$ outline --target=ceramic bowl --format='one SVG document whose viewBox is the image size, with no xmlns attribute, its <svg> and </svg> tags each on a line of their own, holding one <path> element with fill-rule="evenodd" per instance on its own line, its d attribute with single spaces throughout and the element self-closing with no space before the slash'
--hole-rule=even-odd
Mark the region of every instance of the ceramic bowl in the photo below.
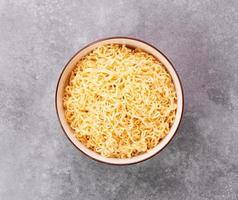
<svg viewBox="0 0 238 200">
<path fill-rule="evenodd" d="M 184 99 L 182 87 L 181 82 L 176 71 L 174 67 L 167 57 L 159 50 L 146 42 L 137 39 L 125 37 L 113 37 L 99 40 L 89 44 L 81 49 L 71 58 L 63 69 L 58 81 L 55 99 L 57 115 L 62 128 L 65 134 L 75 147 L 82 152 L 91 158 L 105 163 L 117 165 L 124 165 L 137 163 L 148 159 L 157 154 L 171 141 L 177 130 L 181 121 L 182 116 L 184 108 Z M 113 44 L 111 43 L 124 44 L 130 47 L 135 48 L 139 48 L 151 54 L 162 62 L 171 76 L 175 85 L 176 90 L 177 94 L 177 101 L 178 105 L 175 120 L 169 132 L 163 140 L 154 148 L 143 154 L 130 158 L 123 159 L 113 158 L 107 158 L 100 155 L 96 153 L 89 149 L 80 142 L 74 137 L 73 131 L 70 127 L 66 120 L 64 115 L 63 100 L 63 95 L 64 89 L 68 81 L 70 74 L 74 67 L 77 61 L 81 58 L 86 55 L 98 46 L 106 44 Z"/>
</svg>

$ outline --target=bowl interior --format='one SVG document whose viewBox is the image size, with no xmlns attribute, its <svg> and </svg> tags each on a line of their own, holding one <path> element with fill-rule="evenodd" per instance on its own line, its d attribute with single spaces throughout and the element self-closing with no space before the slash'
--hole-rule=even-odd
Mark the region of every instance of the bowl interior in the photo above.
<svg viewBox="0 0 238 200">
<path fill-rule="evenodd" d="M 57 113 L 62 127 L 67 136 L 74 145 L 80 150 L 87 155 L 99 161 L 112 164 L 117 164 L 119 165 L 136 163 L 147 159 L 151 157 L 165 147 L 172 138 L 176 131 L 179 125 L 182 116 L 183 106 L 183 95 L 181 85 L 178 77 L 172 65 L 165 56 L 156 49 L 148 44 L 138 40 L 127 38 L 111 38 L 92 43 L 80 50 L 66 65 L 59 79 L 56 94 L 56 103 Z M 86 55 L 98 46 L 106 44 L 110 44 L 112 43 L 125 44 L 131 47 L 136 47 L 141 49 L 151 54 L 160 60 L 164 65 L 167 69 L 171 76 L 175 85 L 176 90 L 177 94 L 178 106 L 176 115 L 174 123 L 171 128 L 169 132 L 166 136 L 156 147 L 145 153 L 141 155 L 130 158 L 123 159 L 111 158 L 107 158 L 100 155 L 87 148 L 74 137 L 73 132 L 66 120 L 64 114 L 63 101 L 63 97 L 64 89 L 68 81 L 70 74 L 74 67 L 77 61 L 81 58 Z"/>
</svg>

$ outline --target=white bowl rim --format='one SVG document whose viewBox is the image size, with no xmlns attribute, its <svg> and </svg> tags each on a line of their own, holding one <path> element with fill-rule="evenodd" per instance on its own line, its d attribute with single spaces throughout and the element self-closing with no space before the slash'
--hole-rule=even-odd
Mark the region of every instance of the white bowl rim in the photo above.
<svg viewBox="0 0 238 200">
<path fill-rule="evenodd" d="M 177 72 L 174 67 L 172 63 L 159 49 L 148 43 L 142 40 L 131 37 L 118 36 L 114 37 L 109 37 L 100 39 L 88 44 L 75 53 L 67 63 L 63 69 L 59 77 L 56 88 L 55 99 L 55 104 L 57 116 L 64 133 L 70 141 L 76 148 L 89 157 L 97 161 L 108 164 L 115 165 L 126 165 L 135 164 L 146 160 L 151 158 L 156 155 L 167 146 L 174 136 L 178 129 L 181 122 L 184 110 L 184 94 L 182 84 Z M 177 109 L 175 121 L 170 130 L 168 134 L 162 140 L 157 146 L 147 152 L 135 157 L 122 159 L 116 158 L 107 158 L 99 154 L 94 152 L 86 147 L 76 139 L 73 133 L 65 119 L 64 114 L 59 112 L 59 107 L 62 107 L 62 100 L 59 95 L 62 95 L 62 90 L 60 90 L 60 86 L 62 82 L 62 76 L 69 76 L 65 72 L 72 62 L 78 60 L 77 56 L 83 51 L 88 51 L 85 55 L 97 46 L 102 43 L 104 44 L 115 43 L 131 45 L 130 42 L 135 44 L 139 44 L 148 48 L 152 51 L 158 55 L 156 56 L 150 52 L 149 52 L 160 60 L 164 65 L 169 72 L 174 82 L 176 89 L 178 100 L 178 109 Z M 91 50 L 87 49 L 91 48 Z M 160 58 L 157 57 L 160 56 Z"/>
</svg>

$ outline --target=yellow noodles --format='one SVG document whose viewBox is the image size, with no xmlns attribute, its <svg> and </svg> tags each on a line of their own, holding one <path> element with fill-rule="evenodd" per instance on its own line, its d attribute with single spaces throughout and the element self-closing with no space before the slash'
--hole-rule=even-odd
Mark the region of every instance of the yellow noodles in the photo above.
<svg viewBox="0 0 238 200">
<path fill-rule="evenodd" d="M 70 126 L 74 131 L 75 137 L 87 147 L 100 154 L 105 157 L 118 158 L 129 158 L 145 152 L 155 147 L 168 133 L 174 121 L 177 107 L 177 98 L 175 88 L 171 77 L 164 67 L 162 63 L 149 54 L 139 49 L 133 49 L 129 48 L 124 45 L 114 44 L 108 44 L 97 48 L 79 61 L 72 72 L 69 82 L 65 89 L 63 102 L 65 111 L 65 116 Z"/>
</svg>

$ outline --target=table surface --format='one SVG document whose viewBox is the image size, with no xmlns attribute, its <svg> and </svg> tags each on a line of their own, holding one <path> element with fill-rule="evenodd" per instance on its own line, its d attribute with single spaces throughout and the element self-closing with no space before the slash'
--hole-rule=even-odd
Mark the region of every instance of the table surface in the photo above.
<svg viewBox="0 0 238 200">
<path fill-rule="evenodd" d="M 207 199 L 230 200 L 238 199 L 238 60 L 238 0 L 228 1 L 210 0 L 201 1 L 183 0 L 171 1 L 121 0 L 117 1 L 101 0 L 76 0 L 64 1 L 50 0 L 40 1 L 20 0 L 16 1 L 0 0 L 0 200 L 66 200 L 76 199 L 89 200 L 120 199 L 135 200 L 150 199 L 203 200 Z M 101 38 L 118 35 L 135 37 L 146 41 L 156 46 L 169 57 L 174 64 L 182 80 L 185 94 L 185 113 L 179 130 L 172 142 L 160 154 L 145 162 L 136 165 L 117 167 L 99 163 L 88 158 L 78 152 L 66 138 L 57 120 L 54 102 L 56 83 L 63 66 L 75 52 L 88 43 Z"/>
</svg>

